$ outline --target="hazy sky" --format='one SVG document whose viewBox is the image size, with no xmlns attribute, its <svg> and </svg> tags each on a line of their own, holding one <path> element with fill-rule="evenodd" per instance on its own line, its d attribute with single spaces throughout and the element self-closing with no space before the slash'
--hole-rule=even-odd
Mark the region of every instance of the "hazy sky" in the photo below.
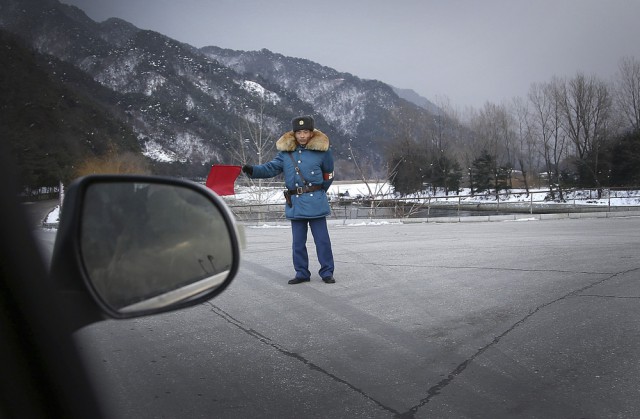
<svg viewBox="0 0 640 419">
<path fill-rule="evenodd" d="M 296 0 L 61 0 L 79 7 L 92 19 L 100 21 L 117 16 L 143 29 L 150 29 L 197 47 L 212 45 L 238 50 L 258 50 L 264 48 L 288 56 L 304 58 L 365 79 L 376 79 L 400 88 L 410 88 L 436 103 L 446 99 L 461 111 L 468 105 L 479 109 L 486 102 L 502 103 L 516 97 L 525 97 L 532 82 L 549 82 L 553 76 L 572 77 L 579 72 L 608 80 L 615 76 L 620 58 L 630 56 L 640 59 L 640 0 Z"/>
</svg>

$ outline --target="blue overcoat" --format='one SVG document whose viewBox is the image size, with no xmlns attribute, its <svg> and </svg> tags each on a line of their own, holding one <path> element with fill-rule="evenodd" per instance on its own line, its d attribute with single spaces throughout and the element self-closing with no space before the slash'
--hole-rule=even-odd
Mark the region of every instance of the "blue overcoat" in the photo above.
<svg viewBox="0 0 640 419">
<path fill-rule="evenodd" d="M 283 173 L 286 188 L 291 190 L 305 186 L 305 180 L 307 186 L 322 185 L 322 189 L 315 191 L 298 195 L 291 195 L 292 206 L 285 205 L 285 215 L 287 219 L 295 220 L 310 219 L 325 217 L 330 214 L 330 207 L 326 193 L 333 181 L 334 163 L 328 136 L 315 128 L 313 136 L 304 147 L 299 145 L 292 130 L 286 133 L 276 142 L 277 155 L 273 160 L 265 164 L 253 166 L 252 178 L 270 178 Z M 302 177 L 295 172 L 294 160 L 300 170 Z M 294 157 L 293 162 L 290 155 Z"/>
</svg>

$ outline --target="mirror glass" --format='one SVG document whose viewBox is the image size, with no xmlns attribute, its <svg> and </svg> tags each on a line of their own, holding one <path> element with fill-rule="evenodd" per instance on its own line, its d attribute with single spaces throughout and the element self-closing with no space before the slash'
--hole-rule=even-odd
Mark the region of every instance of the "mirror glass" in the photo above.
<svg viewBox="0 0 640 419">
<path fill-rule="evenodd" d="M 220 286 L 228 276 L 233 260 L 233 255 L 230 232 L 219 209 L 204 195 L 193 189 L 174 185 L 147 183 L 116 182 L 92 184 L 87 188 L 81 220 L 81 252 L 86 271 L 94 291 L 112 310 L 122 313 L 140 312 L 164 307 L 189 299 L 195 298 Z"/>
</svg>

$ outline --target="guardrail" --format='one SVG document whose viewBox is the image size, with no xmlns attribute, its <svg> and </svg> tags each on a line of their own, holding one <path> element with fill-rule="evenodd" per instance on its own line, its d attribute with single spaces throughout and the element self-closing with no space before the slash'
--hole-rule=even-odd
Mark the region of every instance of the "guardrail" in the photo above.
<svg viewBox="0 0 640 419">
<path fill-rule="evenodd" d="M 393 198 L 385 197 L 350 199 L 335 199 L 331 201 L 331 215 L 327 218 L 336 220 L 423 218 L 483 216 L 505 214 L 546 214 L 629 211 L 640 211 L 640 191 L 635 190 L 609 188 L 601 190 L 589 189 L 566 190 L 563 201 L 548 199 L 548 192 L 538 191 L 527 193 L 518 192 L 465 195 L 433 196 Z M 253 223 L 285 221 L 283 203 L 231 203 L 230 207 L 239 221 Z M 638 205 L 617 205 L 620 198 L 638 201 Z"/>
<path fill-rule="evenodd" d="M 594 189 L 567 190 L 563 201 L 550 201 L 547 197 L 547 192 L 537 191 L 528 193 L 522 192 L 464 195 L 434 196 L 394 198 L 383 196 L 372 198 L 358 198 L 332 197 L 330 220 L 361 220 L 402 219 L 406 222 L 426 220 L 457 221 L 486 219 L 490 221 L 511 218 L 515 219 L 525 217 L 529 214 L 539 214 L 539 219 L 557 216 L 580 217 L 582 213 L 586 216 L 595 216 L 640 215 L 640 188 L 629 189 L 611 188 L 598 191 Z M 253 203 L 231 197 L 225 197 L 226 202 L 240 223 L 254 224 L 286 222 L 284 211 L 285 202 Z M 271 195 L 281 196 L 281 185 L 276 184 L 265 189 L 279 192 Z M 622 205 L 617 201 L 622 198 L 630 200 Z M 56 222 L 44 226 L 52 228 L 58 227 Z"/>
</svg>

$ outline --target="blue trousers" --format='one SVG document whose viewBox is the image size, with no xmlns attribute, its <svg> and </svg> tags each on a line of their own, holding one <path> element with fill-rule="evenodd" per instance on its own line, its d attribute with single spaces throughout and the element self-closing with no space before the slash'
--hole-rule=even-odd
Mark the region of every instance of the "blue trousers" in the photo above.
<svg viewBox="0 0 640 419">
<path fill-rule="evenodd" d="M 334 268 L 334 260 L 325 216 L 320 218 L 305 220 L 291 220 L 293 242 L 292 246 L 293 256 L 293 263 L 296 274 L 296 278 L 302 279 L 306 279 L 310 278 L 311 274 L 308 268 L 309 264 L 308 254 L 306 245 L 307 239 L 308 227 L 310 227 L 313 237 L 320 266 L 319 274 L 321 278 L 333 276 Z"/>
</svg>

